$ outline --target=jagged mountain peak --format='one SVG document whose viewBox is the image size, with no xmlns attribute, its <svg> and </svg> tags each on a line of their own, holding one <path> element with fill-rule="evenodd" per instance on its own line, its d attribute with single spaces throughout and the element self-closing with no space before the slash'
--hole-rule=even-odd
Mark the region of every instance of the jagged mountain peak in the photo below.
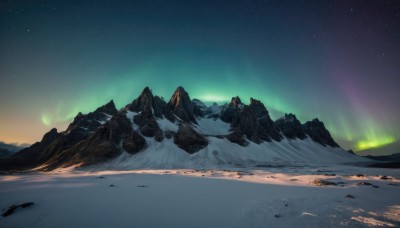
<svg viewBox="0 0 400 228">
<path fill-rule="evenodd" d="M 143 90 L 141 94 L 148 93 L 152 94 L 151 90 L 147 85 Z"/>
<path fill-rule="evenodd" d="M 58 132 L 56 128 L 52 128 L 51 130 L 44 135 L 41 142 L 50 141 L 54 139 L 58 134 Z"/>
<path fill-rule="evenodd" d="M 188 93 L 185 90 L 182 86 L 179 86 L 175 91 L 170 100 L 168 104 L 174 114 L 179 118 L 185 122 L 188 122 L 197 123 L 197 122 L 194 115 L 194 105 L 191 100 Z"/>
<path fill-rule="evenodd" d="M 149 87 L 145 87 L 142 91 L 141 94 L 128 105 L 124 108 L 134 112 L 140 112 L 145 115 L 147 115 L 149 116 L 153 114 L 152 112 L 153 102 L 153 95 Z"/>
<path fill-rule="evenodd" d="M 303 128 L 306 134 L 310 136 L 312 140 L 319 143 L 323 145 L 327 145 L 333 147 L 339 147 L 339 146 L 334 140 L 329 132 L 325 127 L 324 123 L 317 118 L 314 118 L 314 119 L 303 124 Z"/>
<path fill-rule="evenodd" d="M 113 100 L 110 100 L 109 102 L 102 106 L 98 108 L 94 111 L 94 113 L 98 113 L 100 112 L 110 115 L 114 115 L 119 111 L 116 108 L 115 104 Z"/>
<path fill-rule="evenodd" d="M 182 86 L 179 86 L 175 91 L 172 96 L 169 102 L 169 103 L 175 107 L 182 105 L 186 105 L 185 104 L 186 101 L 188 105 L 189 104 L 190 98 L 188 93 L 186 91 Z"/>
<path fill-rule="evenodd" d="M 243 102 L 242 104 L 240 97 L 239 99 L 239 96 L 235 96 L 237 97 L 232 97 L 231 101 L 229 105 L 230 107 L 239 108 L 239 107 L 243 106 Z"/>
<path fill-rule="evenodd" d="M 307 137 L 305 133 L 302 125 L 295 115 L 291 113 L 287 114 L 286 112 L 285 115 L 282 117 L 276 120 L 275 123 L 278 127 L 282 134 L 286 137 L 290 139 L 296 139 L 296 138 L 300 139 L 304 139 Z"/>
<path fill-rule="evenodd" d="M 268 116 L 269 112 L 268 111 L 264 105 L 261 101 L 253 98 L 250 98 L 250 104 L 249 106 L 256 117 L 259 118 L 264 116 Z"/>
</svg>

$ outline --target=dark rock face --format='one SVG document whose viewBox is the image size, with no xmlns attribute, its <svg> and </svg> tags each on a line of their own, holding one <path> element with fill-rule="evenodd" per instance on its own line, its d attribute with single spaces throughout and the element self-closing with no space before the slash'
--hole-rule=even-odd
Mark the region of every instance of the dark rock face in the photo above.
<svg viewBox="0 0 400 228">
<path fill-rule="evenodd" d="M 190 99 L 189 95 L 188 94 L 184 89 L 184 88 L 180 86 L 176 90 L 170 100 L 168 104 L 173 113 L 177 116 L 183 121 L 189 123 L 197 123 L 197 122 L 194 115 L 194 106 Z"/>
<path fill-rule="evenodd" d="M 295 138 L 301 139 L 305 139 L 306 135 L 303 129 L 303 127 L 299 120 L 297 119 L 295 115 L 290 113 L 291 114 L 285 114 L 285 116 L 275 121 L 275 123 L 278 127 L 283 135 L 288 138 L 291 139 L 297 139 Z"/>
<path fill-rule="evenodd" d="M 259 143 L 262 141 L 272 141 L 270 140 L 281 141 L 281 136 L 278 131 L 277 127 L 270 117 L 268 112 L 264 105 L 258 100 L 251 98 L 250 101 L 250 105 L 243 105 L 239 97 L 233 97 L 230 104 L 221 114 L 221 120 L 226 122 L 231 123 L 231 127 L 234 132 L 238 132 L 234 136 L 236 137 L 230 136 L 230 138 L 237 138 L 241 134 L 245 136 L 250 140 L 254 142 Z"/>
<path fill-rule="evenodd" d="M 104 105 L 96 109 L 95 111 L 85 115 L 79 112 L 71 124 L 67 127 L 66 134 L 68 135 L 68 139 L 72 142 L 77 142 L 83 139 L 93 132 L 104 123 L 112 116 L 118 112 L 113 101 L 111 101 Z"/>
<path fill-rule="evenodd" d="M 146 118 L 146 117 L 150 117 L 153 116 L 152 110 L 153 106 L 153 95 L 149 88 L 147 87 L 142 91 L 141 95 L 130 104 L 127 106 L 125 107 L 129 110 L 135 112 L 141 112 L 141 115 Z"/>
<path fill-rule="evenodd" d="M 146 146 L 146 142 L 145 139 L 138 133 L 139 132 L 133 131 L 131 136 L 123 142 L 123 147 L 126 152 L 133 154 L 137 153 L 141 150 Z"/>
<path fill-rule="evenodd" d="M 240 108 L 241 105 L 243 105 L 240 98 L 237 96 L 236 97 L 232 97 L 231 102 L 229 106 L 235 108 Z"/>
<path fill-rule="evenodd" d="M 127 140 L 131 137 L 133 129 L 131 127 L 131 123 L 123 113 L 117 114 L 108 122 L 99 128 L 87 138 L 72 146 L 54 155 L 47 163 L 49 165 L 44 169 L 51 170 L 55 168 L 79 164 L 84 166 L 99 163 L 115 157 L 121 154 L 122 150 L 118 145 L 122 142 Z"/>
<path fill-rule="evenodd" d="M 38 166 L 49 159 L 53 154 L 53 150 L 57 150 L 65 148 L 69 143 L 65 136 L 57 132 L 57 129 L 53 128 L 49 132 L 45 134 L 40 142 L 37 142 L 31 146 L 23 149 L 9 158 L 5 160 L 0 160 L 0 170 L 7 170 L 11 171 L 16 170 L 25 170 L 33 168 Z"/>
<path fill-rule="evenodd" d="M 306 122 L 303 126 L 304 131 L 312 140 L 321 144 L 325 146 L 327 145 L 333 147 L 339 147 L 339 145 L 334 141 L 329 132 L 325 127 L 323 123 L 316 118 L 311 121 Z"/>
<path fill-rule="evenodd" d="M 207 146 L 208 144 L 207 140 L 201 135 L 199 134 L 195 131 L 189 126 L 184 124 L 181 124 L 179 128 L 177 133 L 174 136 L 174 143 L 179 147 L 189 153 L 192 154 Z"/>
<path fill-rule="evenodd" d="M 243 135 L 237 132 L 234 132 L 226 136 L 226 137 L 230 142 L 235 143 L 241 146 L 247 146 L 248 144 L 248 143 L 243 137 Z"/>
<path fill-rule="evenodd" d="M 118 111 L 117 110 L 113 101 L 112 99 L 111 101 L 104 105 L 96 109 L 93 113 L 104 113 L 112 116 L 113 115 L 117 114 Z"/>
<path fill-rule="evenodd" d="M 158 141 L 163 141 L 163 134 L 156 121 L 155 116 L 158 116 L 162 118 L 162 114 L 167 107 L 166 103 L 159 97 L 153 97 L 153 95 L 148 87 L 146 87 L 138 98 L 136 99 L 129 105 L 126 108 L 132 111 L 140 113 L 134 117 L 133 121 L 140 127 L 140 131 L 144 136 L 149 137 L 154 137 Z M 154 109 L 154 114 L 152 113 Z"/>
</svg>

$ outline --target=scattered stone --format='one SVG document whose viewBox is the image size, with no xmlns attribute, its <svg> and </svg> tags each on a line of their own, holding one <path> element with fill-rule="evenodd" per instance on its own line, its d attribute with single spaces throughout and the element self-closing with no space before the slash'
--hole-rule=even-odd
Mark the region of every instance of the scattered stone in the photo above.
<svg viewBox="0 0 400 228">
<path fill-rule="evenodd" d="M 322 174 L 325 176 L 336 176 L 336 174 L 332 174 L 334 173 L 330 174 Z"/>
<path fill-rule="evenodd" d="M 389 183 L 388 185 L 396 186 L 400 186 L 400 184 L 398 183 Z"/>
<path fill-rule="evenodd" d="M 104 177 L 102 176 L 100 176 L 99 179 L 104 179 Z"/>
<path fill-rule="evenodd" d="M 286 204 L 284 204 L 285 207 L 289 207 L 288 206 L 287 202 Z"/>
<path fill-rule="evenodd" d="M 390 180 L 393 178 L 387 177 L 386 175 L 379 178 L 382 180 Z"/>
<path fill-rule="evenodd" d="M 356 177 L 365 177 L 365 175 L 363 174 L 357 174 Z"/>
<path fill-rule="evenodd" d="M 372 185 L 373 188 L 378 188 L 380 187 L 376 185 Z"/>
<path fill-rule="evenodd" d="M 344 197 L 348 198 L 353 199 L 355 198 L 353 195 L 349 194 L 348 194 Z"/>
<path fill-rule="evenodd" d="M 143 188 L 147 188 L 149 186 L 143 185 L 138 185 L 137 187 Z"/>
<path fill-rule="evenodd" d="M 332 172 L 334 171 L 328 170 L 318 170 L 315 172 Z"/>
<path fill-rule="evenodd" d="M 367 186 L 371 186 L 372 184 L 368 182 L 358 182 L 357 185 L 360 186 L 362 185 Z"/>
<path fill-rule="evenodd" d="M 110 184 L 109 187 L 116 187 L 112 184 Z"/>
<path fill-rule="evenodd" d="M 274 217 L 276 218 L 280 218 L 282 216 L 279 214 L 275 214 Z"/>
<path fill-rule="evenodd" d="M 18 207 L 25 208 L 29 207 L 35 204 L 32 202 L 25 202 L 27 203 L 23 203 L 18 205 L 12 205 L 3 213 L 2 214 L 3 217 L 6 217 L 14 213 L 16 209 L 20 208 Z"/>
<path fill-rule="evenodd" d="M 290 179 L 290 181 L 297 181 L 299 179 L 292 178 L 294 179 Z"/>
<path fill-rule="evenodd" d="M 331 185 L 336 186 L 337 184 L 333 182 L 324 180 L 317 180 L 319 179 L 313 181 L 313 183 L 317 186 L 326 186 Z"/>
</svg>

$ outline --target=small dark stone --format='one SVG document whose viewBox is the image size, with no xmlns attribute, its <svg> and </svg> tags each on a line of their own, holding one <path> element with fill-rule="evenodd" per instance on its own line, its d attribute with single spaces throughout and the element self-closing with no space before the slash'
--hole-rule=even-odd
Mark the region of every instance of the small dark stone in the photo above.
<svg viewBox="0 0 400 228">
<path fill-rule="evenodd" d="M 32 202 L 26 202 L 28 203 L 23 203 L 19 205 L 20 207 L 24 208 L 29 207 L 35 204 Z"/>
<path fill-rule="evenodd" d="M 382 176 L 381 178 L 380 176 L 380 179 L 385 180 L 391 180 L 392 178 L 386 176 Z"/>
<path fill-rule="evenodd" d="M 348 194 L 344 197 L 348 198 L 353 199 L 355 198 L 353 195 L 349 194 Z"/>
<path fill-rule="evenodd" d="M 328 170 L 318 170 L 315 172 L 332 172 L 334 171 Z"/>
<path fill-rule="evenodd" d="M 4 217 L 6 217 L 14 213 L 14 212 L 17 208 L 19 206 L 13 205 L 9 207 L 2 215 Z"/>
<path fill-rule="evenodd" d="M 6 217 L 14 213 L 16 209 L 20 207 L 22 208 L 26 208 L 31 206 L 35 204 L 32 202 L 25 202 L 27 203 L 23 203 L 18 205 L 12 205 L 3 213 L 2 214 L 3 217 Z"/>
<path fill-rule="evenodd" d="M 149 186 L 143 185 L 138 185 L 137 187 L 143 188 L 147 188 Z"/>
<path fill-rule="evenodd" d="M 336 186 L 337 184 L 333 182 L 324 180 L 317 180 L 319 179 L 315 180 L 314 181 L 313 183 L 317 186 L 324 186 L 331 185 Z"/>
<path fill-rule="evenodd" d="M 102 176 L 100 176 L 99 179 L 104 179 L 104 177 Z"/>
<path fill-rule="evenodd" d="M 288 204 L 287 203 L 283 206 L 288 207 Z"/>
<path fill-rule="evenodd" d="M 358 174 L 355 176 L 360 177 L 365 177 L 365 175 L 363 174 Z"/>
<path fill-rule="evenodd" d="M 282 216 L 279 214 L 275 214 L 274 217 L 276 218 L 280 218 Z"/>
<path fill-rule="evenodd" d="M 109 187 L 116 187 L 112 184 L 110 184 Z"/>
<path fill-rule="evenodd" d="M 367 182 L 358 182 L 357 184 L 358 186 L 365 185 L 363 186 L 368 186 L 373 185 L 371 183 Z"/>
<path fill-rule="evenodd" d="M 322 174 L 325 176 L 336 176 L 336 174 Z"/>
<path fill-rule="evenodd" d="M 373 188 L 378 188 L 380 187 L 376 185 L 372 185 Z"/>
</svg>

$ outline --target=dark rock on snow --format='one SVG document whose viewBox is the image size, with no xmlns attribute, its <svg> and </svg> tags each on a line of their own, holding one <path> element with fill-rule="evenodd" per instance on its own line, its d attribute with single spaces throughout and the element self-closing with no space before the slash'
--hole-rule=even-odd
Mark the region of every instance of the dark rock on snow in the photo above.
<svg viewBox="0 0 400 228">
<path fill-rule="evenodd" d="M 2 214 L 3 217 L 6 217 L 11 215 L 19 208 L 26 208 L 34 205 L 34 203 L 32 202 L 28 202 L 19 204 L 15 205 L 12 205 L 6 210 Z"/>
<path fill-rule="evenodd" d="M 177 133 L 174 136 L 174 143 L 179 147 L 187 152 L 191 154 L 194 153 L 207 146 L 208 144 L 207 140 L 201 135 L 195 131 L 189 126 L 185 124 L 181 124 L 179 128 Z"/>
<path fill-rule="evenodd" d="M 286 137 L 290 139 L 294 139 L 298 138 L 301 139 L 305 139 L 306 135 L 303 129 L 302 125 L 295 115 L 290 113 L 291 114 L 285 114 L 285 116 L 275 121 L 275 122 L 282 134 Z"/>
<path fill-rule="evenodd" d="M 318 119 L 316 118 L 311 121 L 309 121 L 302 125 L 305 132 L 312 140 L 317 142 L 325 146 L 326 145 L 333 147 L 339 147 L 339 145 L 334 141 L 329 132 L 325 127 L 323 122 L 322 122 Z"/>
</svg>

